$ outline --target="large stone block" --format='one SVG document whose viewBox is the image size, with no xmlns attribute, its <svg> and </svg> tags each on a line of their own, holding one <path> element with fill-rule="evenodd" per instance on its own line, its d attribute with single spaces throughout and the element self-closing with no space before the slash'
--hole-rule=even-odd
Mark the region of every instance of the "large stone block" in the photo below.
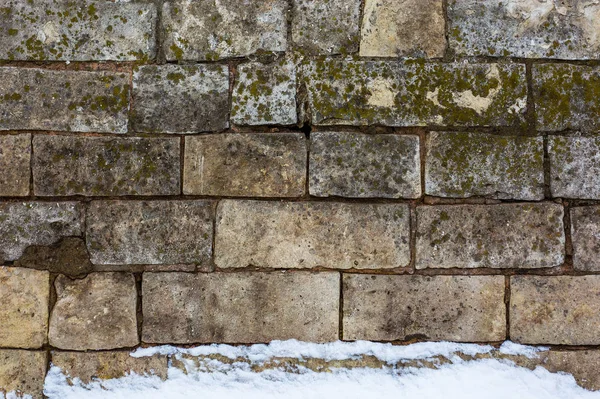
<svg viewBox="0 0 600 399">
<path fill-rule="evenodd" d="M 288 2 L 284 0 L 226 0 L 218 1 L 168 0 L 163 4 L 163 28 L 165 36 L 163 45 L 167 60 L 214 60 L 233 57 L 243 57 L 260 51 L 283 52 L 287 47 L 287 24 Z"/>
<path fill-rule="evenodd" d="M 139 343 L 137 328 L 137 293 L 135 279 L 131 273 L 93 273 L 81 280 L 74 280 L 60 274 L 55 282 L 57 300 L 51 313 L 49 331 L 49 344 L 60 349 L 79 350 L 100 350 L 134 346 Z"/>
<path fill-rule="evenodd" d="M 550 190 L 553 197 L 585 199 L 600 199 L 600 156 L 600 137 L 582 137 L 548 136 L 548 152 L 550 163 Z"/>
<path fill-rule="evenodd" d="M 33 172 L 34 194 L 40 196 L 80 195 L 93 196 L 148 195 L 176 195 L 180 193 L 180 140 L 176 138 L 148 138 L 88 137 L 53 135 L 36 135 L 33 140 Z"/>
<path fill-rule="evenodd" d="M 404 204 L 350 204 L 326 202 L 278 202 L 225 200 L 220 202 L 217 213 L 215 245 L 215 264 L 221 268 L 241 268 L 249 266 L 269 268 L 305 268 L 322 267 L 342 269 L 382 269 L 408 266 L 410 258 L 409 235 L 409 207 Z"/>
<path fill-rule="evenodd" d="M 489 0 L 485 1 L 473 0 L 451 0 L 448 4 L 449 34 L 450 48 L 460 56 L 478 56 L 569 59 L 597 59 L 600 54 L 600 37 L 597 33 L 600 28 L 600 4 L 592 0 L 574 1 L 559 1 L 521 0 L 515 1 Z"/>
<path fill-rule="evenodd" d="M 110 60 L 123 61 L 146 60 L 156 55 L 155 36 L 157 14 L 156 7 L 152 1 L 133 3 L 85 0 L 76 2 L 67 0 L 47 1 L 40 4 L 32 1 L 5 0 L 0 9 L 0 58 L 12 60 L 64 60 L 71 61 Z"/>
<path fill-rule="evenodd" d="M 385 57 L 413 57 L 442 58 L 446 49 L 445 20 L 443 6 L 443 0 L 366 0 L 361 33 L 360 56 Z"/>
<path fill-rule="evenodd" d="M 338 339 L 340 278 L 338 273 L 325 272 L 321 273 L 294 272 L 287 273 L 211 273 L 207 274 L 171 273 L 145 273 L 143 277 L 143 309 L 144 319 L 142 341 L 150 343 L 211 343 L 215 342 L 244 343 L 267 342 L 273 340 L 295 339 L 314 342 L 332 341 Z"/>
<path fill-rule="evenodd" d="M 514 268 L 527 269 L 560 266 L 565 260 L 565 241 L 563 225 L 563 209 L 561 205 L 550 203 L 532 204 L 461 205 L 423 206 L 417 207 L 416 268 Z"/>
<path fill-rule="evenodd" d="M 133 130 L 138 132 L 157 133 L 191 133 L 223 130 L 229 126 L 229 72 L 227 66 L 219 65 L 145 65 L 134 70 L 131 121 Z"/>
<path fill-rule="evenodd" d="M 363 198 L 374 197 L 397 198 L 418 198 L 421 194 L 420 154 L 419 136 L 383 134 L 368 134 L 345 132 L 316 132 L 311 134 L 309 171 L 310 195 L 322 197 L 334 196 Z"/>
<path fill-rule="evenodd" d="M 510 317 L 510 339 L 516 342 L 531 344 L 580 345 L 599 345 L 600 339 L 597 327 L 600 323 L 600 314 L 598 310 L 600 303 L 600 276 L 511 276 Z"/>
<path fill-rule="evenodd" d="M 0 196 L 25 196 L 29 195 L 30 166 L 31 150 L 31 134 L 20 134 L 18 135 L 4 135 L 0 136 L 0 170 L 2 170 L 2 175 L 0 175 Z"/>
<path fill-rule="evenodd" d="M 47 342 L 48 314 L 50 287 L 50 278 L 48 272 L 14 267 L 0 267 L 0 310 L 0 347 L 23 348 L 40 348 Z"/>
<path fill-rule="evenodd" d="M 89 207 L 87 217 L 87 244 L 93 264 L 112 265 L 143 264 L 203 264 L 209 261 L 212 253 L 212 246 L 214 207 L 212 202 L 204 201 L 169 201 L 156 200 L 152 201 L 93 201 Z"/>
<path fill-rule="evenodd" d="M 570 212 L 573 253 L 573 265 L 576 270 L 596 272 L 600 270 L 600 259 L 598 255 L 600 252 L 600 207 L 594 206 L 579 207 L 572 208 Z"/>
<path fill-rule="evenodd" d="M 83 207 L 78 202 L 30 202 L 22 203 L 2 202 L 0 206 L 0 260 L 4 262 L 19 259 L 27 247 L 33 245 L 49 245 L 59 241 L 62 237 L 83 235 Z"/>
<path fill-rule="evenodd" d="M 184 180 L 183 194 L 230 196 L 266 197 L 299 197 L 305 193 L 307 150 L 304 134 L 284 133 L 249 133 L 247 134 L 222 134 L 187 137 L 185 143 Z"/>
<path fill-rule="evenodd" d="M 335 59 L 327 59 L 309 62 L 302 69 L 302 81 L 308 89 L 309 109 L 312 122 L 319 125 L 345 124 L 352 125 L 380 124 L 392 126 L 452 125 L 461 126 L 520 126 L 525 124 L 526 92 L 525 66 L 520 64 L 427 63 L 416 60 L 400 61 L 351 61 Z"/>
<path fill-rule="evenodd" d="M 28 395 L 33 399 L 44 399 L 43 391 L 47 362 L 47 353 L 43 351 L 11 350 L 0 350 L 0 396 L 4 397 L 3 393 L 13 393 L 21 395 Z M 7 396 L 11 399 L 15 396 Z"/>
<path fill-rule="evenodd" d="M 426 276 L 344 275 L 343 280 L 343 340 L 382 340 L 386 341 L 417 339 L 477 342 L 500 341 L 506 338 L 505 280 L 504 276 Z"/>
<path fill-rule="evenodd" d="M 433 196 L 463 198 L 474 196 L 483 196 L 502 199 L 538 200 L 544 199 L 544 173 L 543 168 L 544 148 L 543 137 L 506 136 L 478 133 L 431 132 L 428 136 L 425 170 L 425 193 Z"/>
<path fill-rule="evenodd" d="M 0 67 L 0 130 L 43 130 L 122 133 L 127 133 L 127 114 L 129 106 L 129 77 L 127 73 L 113 72 L 64 71 L 30 68 Z"/>
</svg>

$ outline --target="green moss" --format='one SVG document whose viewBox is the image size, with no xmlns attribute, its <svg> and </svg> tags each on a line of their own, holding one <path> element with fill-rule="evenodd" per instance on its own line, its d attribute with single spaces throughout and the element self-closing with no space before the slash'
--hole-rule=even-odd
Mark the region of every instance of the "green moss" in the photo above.
<svg viewBox="0 0 600 399">
<path fill-rule="evenodd" d="M 175 58 L 178 60 L 182 60 L 183 58 L 184 53 L 182 49 L 175 44 L 174 44 L 170 46 L 170 50 L 174 53 Z"/>
<path fill-rule="evenodd" d="M 11 29 L 13 28 L 9 29 L 8 30 L 8 35 L 11 36 L 15 36 L 17 35 L 19 31 L 16 29 Z"/>
<path fill-rule="evenodd" d="M 184 74 L 179 72 L 169 72 L 167 75 L 167 79 L 175 83 L 175 84 L 179 84 L 181 82 L 186 78 Z"/>
</svg>

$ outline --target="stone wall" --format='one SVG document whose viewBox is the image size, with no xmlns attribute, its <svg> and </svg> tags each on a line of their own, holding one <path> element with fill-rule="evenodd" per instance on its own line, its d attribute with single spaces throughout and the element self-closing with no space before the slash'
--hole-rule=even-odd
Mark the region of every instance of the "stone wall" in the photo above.
<svg viewBox="0 0 600 399">
<path fill-rule="evenodd" d="M 153 344 L 250 343 L 293 338 L 306 341 L 371 340 L 401 343 L 432 339 L 499 344 L 503 340 L 551 346 L 554 367 L 587 376 L 581 383 L 599 389 L 600 338 L 600 136 L 600 3 L 590 0 L 547 1 L 529 0 L 313 0 L 125 1 L 5 0 L 0 6 L 0 316 L 0 390 L 25 392 L 38 398 L 49 361 L 80 375 L 111 375 L 113 369 L 163 370 L 164 356 L 138 366 L 126 351 Z"/>
</svg>

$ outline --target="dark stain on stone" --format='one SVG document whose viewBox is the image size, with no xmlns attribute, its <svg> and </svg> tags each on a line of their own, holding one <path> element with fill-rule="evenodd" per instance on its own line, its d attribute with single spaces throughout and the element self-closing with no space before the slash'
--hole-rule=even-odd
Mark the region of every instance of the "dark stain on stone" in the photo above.
<svg viewBox="0 0 600 399">
<path fill-rule="evenodd" d="M 56 243 L 49 246 L 33 245 L 26 248 L 21 258 L 16 261 L 14 266 L 30 268 L 41 270 L 47 270 L 53 273 L 57 273 L 75 277 L 81 277 L 93 271 L 93 267 L 84 240 L 79 237 L 65 237 Z"/>
</svg>

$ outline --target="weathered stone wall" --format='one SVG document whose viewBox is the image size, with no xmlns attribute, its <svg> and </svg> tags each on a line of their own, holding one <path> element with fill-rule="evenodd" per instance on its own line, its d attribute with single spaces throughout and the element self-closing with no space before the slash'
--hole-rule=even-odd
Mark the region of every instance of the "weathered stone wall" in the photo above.
<svg viewBox="0 0 600 399">
<path fill-rule="evenodd" d="M 438 340 L 497 343 L 506 340 L 551 346 L 547 368 L 575 372 L 583 385 L 599 389 L 600 334 L 600 4 L 592 0 L 236 0 L 202 1 L 182 0 L 130 1 L 4 0 L 0 10 L 0 391 L 21 391 L 38 398 L 49 361 L 85 378 L 117 375 L 125 369 L 154 370 L 164 377 L 166 357 L 132 360 L 125 352 L 140 345 L 261 342 L 293 338 L 310 341 L 369 340 L 399 342 Z"/>
</svg>

